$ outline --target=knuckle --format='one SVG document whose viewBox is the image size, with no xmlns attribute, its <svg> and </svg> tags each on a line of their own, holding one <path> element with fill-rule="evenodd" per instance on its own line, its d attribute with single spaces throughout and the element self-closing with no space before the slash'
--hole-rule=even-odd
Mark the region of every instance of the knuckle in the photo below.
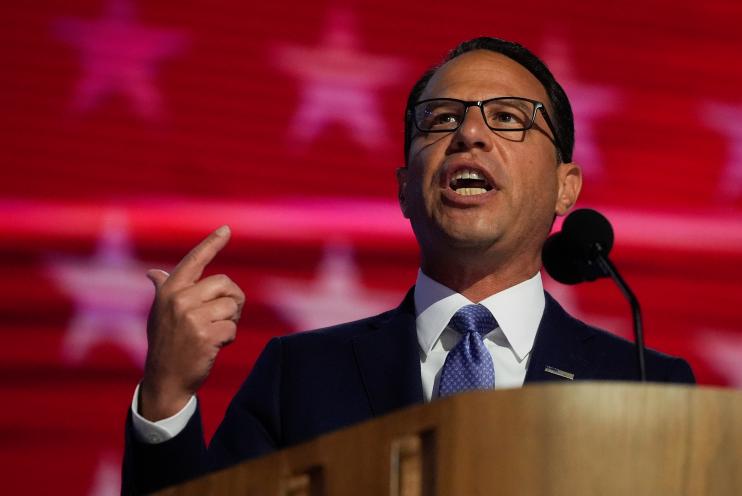
<svg viewBox="0 0 742 496">
<path fill-rule="evenodd" d="M 184 265 L 192 265 L 198 263 L 200 256 L 200 250 L 196 247 L 184 256 L 181 263 Z"/>
<path fill-rule="evenodd" d="M 186 267 L 189 272 L 195 269 L 203 269 L 208 263 L 208 257 L 204 250 L 199 247 L 196 247 L 183 258 L 181 265 Z"/>
<path fill-rule="evenodd" d="M 189 312 L 188 303 L 183 295 L 177 295 L 170 298 L 172 309 L 176 315 L 187 315 Z"/>
<path fill-rule="evenodd" d="M 229 343 L 233 342 L 236 338 L 237 323 L 236 325 L 236 323 L 232 321 L 228 321 L 226 325 L 226 329 L 229 334 L 228 335 L 226 339 Z"/>
<path fill-rule="evenodd" d="M 240 287 L 235 284 L 236 291 L 235 292 L 240 302 L 241 303 L 245 301 L 245 294 L 241 289 Z"/>
<path fill-rule="evenodd" d="M 194 327 L 198 329 L 199 320 L 200 320 L 196 312 L 192 310 L 187 310 L 183 315 L 183 319 L 189 326 Z M 197 334 L 201 333 L 199 331 Z"/>
<path fill-rule="evenodd" d="M 202 341 L 206 344 L 211 343 L 213 340 L 213 333 L 206 327 L 208 326 L 202 326 L 204 327 L 199 327 L 197 331 L 197 334 Z"/>
<path fill-rule="evenodd" d="M 201 347 L 206 350 L 210 350 L 212 346 L 213 339 L 210 333 L 206 329 L 200 328 L 196 328 L 195 335 L 196 338 Z"/>
</svg>

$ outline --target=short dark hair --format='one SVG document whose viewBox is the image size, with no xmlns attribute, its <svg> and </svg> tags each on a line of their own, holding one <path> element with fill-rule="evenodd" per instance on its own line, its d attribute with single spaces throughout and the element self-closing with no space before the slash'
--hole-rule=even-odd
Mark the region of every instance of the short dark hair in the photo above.
<svg viewBox="0 0 742 496">
<path fill-rule="evenodd" d="M 517 43 L 492 37 L 478 37 L 461 43 L 447 54 L 442 63 L 426 71 L 414 85 L 408 97 L 405 113 L 404 158 L 406 166 L 415 127 L 412 117 L 412 107 L 419 99 L 433 75 L 445 63 L 465 53 L 476 50 L 487 50 L 502 54 L 520 64 L 536 77 L 545 89 L 553 110 L 552 120 L 555 127 L 557 142 L 561 145 L 558 151 L 560 160 L 565 163 L 571 162 L 574 145 L 574 122 L 572 110 L 567 95 L 561 86 L 556 80 L 543 61 L 525 47 Z"/>
</svg>

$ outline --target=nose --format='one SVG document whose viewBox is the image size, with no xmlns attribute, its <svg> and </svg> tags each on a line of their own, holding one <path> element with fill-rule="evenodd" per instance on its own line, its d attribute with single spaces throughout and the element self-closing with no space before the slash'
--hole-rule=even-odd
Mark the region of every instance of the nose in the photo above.
<svg viewBox="0 0 742 496">
<path fill-rule="evenodd" d="M 466 111 L 463 122 L 460 126 L 453 134 L 449 147 L 451 153 L 464 151 L 476 148 L 482 149 L 484 151 L 489 151 L 493 145 L 493 133 L 486 124 L 480 108 L 475 106 L 471 106 Z"/>
</svg>

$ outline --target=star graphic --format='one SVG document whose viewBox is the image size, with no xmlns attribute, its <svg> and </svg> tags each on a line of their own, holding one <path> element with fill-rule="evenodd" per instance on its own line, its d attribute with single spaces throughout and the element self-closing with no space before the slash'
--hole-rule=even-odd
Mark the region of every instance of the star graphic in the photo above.
<svg viewBox="0 0 742 496">
<path fill-rule="evenodd" d="M 742 330 L 702 329 L 695 333 L 695 345 L 699 352 L 698 357 L 709 357 L 706 364 L 726 379 L 729 386 L 742 388 Z"/>
<path fill-rule="evenodd" d="M 362 283 L 359 270 L 354 262 L 351 248 L 343 243 L 330 244 L 326 249 L 314 280 L 309 282 L 294 279 L 272 278 L 266 282 L 268 302 L 275 310 L 292 324 L 295 331 L 311 330 L 371 316 L 398 306 L 402 296 L 399 292 L 367 289 Z"/>
<path fill-rule="evenodd" d="M 116 496 L 120 494 L 121 488 L 121 466 L 118 461 L 119 457 L 117 453 L 107 452 L 100 456 L 94 476 L 94 480 L 88 496 Z"/>
<path fill-rule="evenodd" d="M 130 0 L 108 0 L 104 16 L 96 21 L 76 18 L 62 18 L 55 23 L 55 31 L 58 37 L 80 51 L 83 73 L 77 84 L 71 107 L 78 112 L 90 111 L 105 98 L 117 94 L 125 95 L 129 100 L 135 113 L 145 119 L 154 120 L 162 116 L 162 100 L 154 82 L 156 69 L 159 62 L 176 54 L 184 47 L 186 37 L 179 31 L 149 28 L 136 22 L 133 5 Z"/>
<path fill-rule="evenodd" d="M 119 345 L 137 366 L 143 367 L 147 347 L 146 330 L 147 312 L 152 300 L 152 285 L 144 275 L 147 267 L 137 261 L 132 254 L 125 217 L 113 211 L 107 216 L 96 251 L 92 257 L 73 257 L 51 256 L 48 262 L 48 271 L 59 287 L 74 300 L 75 312 L 69 323 L 62 345 L 62 354 L 65 362 L 72 365 L 81 363 L 97 345 L 110 342 Z"/>
<path fill-rule="evenodd" d="M 742 196 L 742 123 L 737 119 L 742 109 L 742 104 L 733 104 L 709 101 L 701 104 L 698 112 L 706 125 L 725 136 L 728 143 L 727 161 L 719 183 L 718 190 L 720 197 L 725 200 L 733 200 Z"/>
<path fill-rule="evenodd" d="M 572 60 L 567 42 L 561 37 L 550 37 L 544 45 L 544 58 L 566 92 L 569 97 L 574 115 L 576 133 L 580 137 L 575 142 L 573 159 L 581 165 L 587 177 L 597 180 L 602 177 L 604 170 L 603 158 L 595 136 L 595 128 L 596 122 L 616 109 L 622 100 L 618 91 L 613 86 L 585 83 L 575 75 Z"/>
<path fill-rule="evenodd" d="M 361 49 L 357 34 L 356 19 L 352 11 L 338 8 L 329 12 L 320 44 L 315 47 L 287 44 L 277 45 L 273 51 L 273 59 L 278 68 L 298 79 L 301 85 L 299 100 L 290 128 L 290 134 L 299 144 L 304 146 L 313 141 L 331 124 L 339 124 L 345 127 L 356 142 L 370 150 L 390 143 L 381 114 L 378 90 L 399 81 L 404 74 L 407 64 L 394 57 L 368 54 Z"/>
</svg>

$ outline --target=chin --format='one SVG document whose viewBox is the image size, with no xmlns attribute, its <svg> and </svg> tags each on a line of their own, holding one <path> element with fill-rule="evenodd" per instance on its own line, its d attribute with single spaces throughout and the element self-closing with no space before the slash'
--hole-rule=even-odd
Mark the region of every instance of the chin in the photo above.
<svg viewBox="0 0 742 496">
<path fill-rule="evenodd" d="M 452 231 L 442 231 L 445 244 L 453 248 L 462 249 L 487 249 L 494 245 L 500 237 L 492 232 L 477 232 L 470 230 L 464 231 L 454 230 Z"/>
</svg>

